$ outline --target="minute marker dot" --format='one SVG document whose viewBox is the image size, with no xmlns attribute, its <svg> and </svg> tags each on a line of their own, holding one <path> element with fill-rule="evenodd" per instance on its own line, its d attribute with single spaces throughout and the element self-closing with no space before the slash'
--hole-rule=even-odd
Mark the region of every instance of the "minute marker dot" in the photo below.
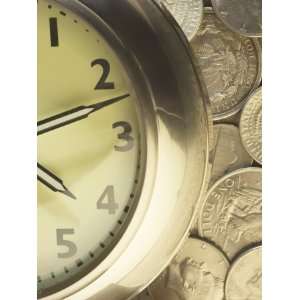
<svg viewBox="0 0 300 300">
<path fill-rule="evenodd" d="M 79 259 L 79 260 L 76 261 L 76 263 L 77 267 L 81 267 L 83 265 L 83 261 Z"/>
</svg>

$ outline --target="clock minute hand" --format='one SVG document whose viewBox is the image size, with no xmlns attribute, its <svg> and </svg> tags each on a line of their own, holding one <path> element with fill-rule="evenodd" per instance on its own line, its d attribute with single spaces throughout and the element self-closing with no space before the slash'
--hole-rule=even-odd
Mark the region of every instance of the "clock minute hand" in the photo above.
<svg viewBox="0 0 300 300">
<path fill-rule="evenodd" d="M 38 180 L 41 182 L 53 191 L 62 193 L 69 197 L 73 199 L 77 199 L 76 198 L 65 186 L 62 180 L 55 175 L 47 169 L 38 163 L 37 166 L 38 167 L 37 176 Z"/>
<path fill-rule="evenodd" d="M 38 135 L 51 131 L 55 129 L 59 128 L 86 118 L 91 114 L 105 107 L 115 103 L 130 96 L 128 93 L 124 95 L 120 96 L 90 105 L 86 106 L 80 106 L 64 112 L 40 121 L 37 123 L 38 127 Z"/>
</svg>

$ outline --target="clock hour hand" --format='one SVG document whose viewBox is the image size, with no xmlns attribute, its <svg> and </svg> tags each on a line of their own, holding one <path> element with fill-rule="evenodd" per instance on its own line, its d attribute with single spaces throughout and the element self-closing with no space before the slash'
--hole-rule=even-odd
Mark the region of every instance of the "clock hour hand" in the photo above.
<svg viewBox="0 0 300 300">
<path fill-rule="evenodd" d="M 55 175 L 47 169 L 42 166 L 38 163 L 37 166 L 38 167 L 37 176 L 38 180 L 41 182 L 53 191 L 62 193 L 69 197 L 73 199 L 77 199 L 76 198 L 65 186 L 62 180 Z"/>
<path fill-rule="evenodd" d="M 87 118 L 91 114 L 105 107 L 115 103 L 130 96 L 128 93 L 124 95 L 120 96 L 90 105 L 86 106 L 79 106 L 70 110 L 64 112 L 40 121 L 37 123 L 38 127 L 38 135 L 42 134 L 75 122 Z"/>
</svg>

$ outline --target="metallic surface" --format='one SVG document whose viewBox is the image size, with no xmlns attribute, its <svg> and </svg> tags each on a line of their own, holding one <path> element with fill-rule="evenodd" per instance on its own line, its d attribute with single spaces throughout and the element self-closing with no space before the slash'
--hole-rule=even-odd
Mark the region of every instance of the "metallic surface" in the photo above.
<svg viewBox="0 0 300 300">
<path fill-rule="evenodd" d="M 210 185 L 211 185 L 226 174 L 238 169 L 252 166 L 253 160 L 245 150 L 241 142 L 239 130 L 236 126 L 228 124 L 218 124 L 214 126 L 213 130 L 214 136 L 214 148 L 212 158 L 212 172 L 211 176 Z"/>
<path fill-rule="evenodd" d="M 215 11 L 218 17 L 232 30 L 239 34 L 251 37 L 261 37 L 262 33 L 262 0 L 212 0 L 212 4 Z"/>
<path fill-rule="evenodd" d="M 199 28 L 203 18 L 203 0 L 155 0 L 161 3 L 166 6 L 177 22 L 185 34 L 188 40 L 193 40 L 192 39 L 196 34 Z"/>
<path fill-rule="evenodd" d="M 240 131 L 242 142 L 245 148 L 251 156 L 255 160 L 260 164 L 262 164 L 262 90 L 263 89 L 259 88 L 252 94 L 245 106 L 242 112 L 240 122 Z"/>
<path fill-rule="evenodd" d="M 152 296 L 150 294 L 148 290 L 146 289 L 137 296 L 132 299 L 133 300 L 154 300 Z"/>
<path fill-rule="evenodd" d="M 193 220 L 196 210 L 204 192 L 203 188 L 206 181 L 209 142 L 207 112 L 205 103 L 207 99 L 201 89 L 201 85 L 191 61 L 191 55 L 188 45 L 155 3 L 151 1 L 87 0 L 57 0 L 57 2 L 74 11 L 90 22 L 108 42 L 122 61 L 137 94 L 141 125 L 145 133 L 144 139 L 147 155 L 145 159 L 145 177 L 136 211 L 124 235 L 105 260 L 86 276 L 67 288 L 42 299 L 46 300 L 63 299 L 81 300 L 85 299 L 98 300 L 123 300 L 143 290 L 146 285 L 166 267 L 181 245 Z M 123 11 L 116 19 L 116 11 Z"/>
<path fill-rule="evenodd" d="M 258 300 L 262 299 L 262 291 L 261 287 L 262 283 L 262 248 L 263 247 L 259 246 L 248 251 L 241 255 L 233 264 L 228 274 L 225 288 L 226 300 Z"/>
<path fill-rule="evenodd" d="M 196 239 L 189 238 L 188 240 L 169 266 L 153 283 L 149 288 L 150 294 L 153 296 L 154 300 L 208 300 L 220 300 L 224 299 L 224 285 L 227 272 L 229 268 L 229 264 L 226 258 L 217 248 L 206 242 Z"/>
<path fill-rule="evenodd" d="M 231 173 L 223 177 L 212 186 L 207 195 L 204 203 L 200 212 L 198 225 L 199 227 L 199 232 L 201 236 L 214 242 L 218 247 L 224 251 L 231 261 L 241 251 L 250 246 L 261 241 L 262 235 L 261 231 L 262 223 L 262 199 L 261 191 L 262 187 L 261 178 L 261 169 L 252 167 L 238 170 Z"/>
<path fill-rule="evenodd" d="M 227 29 L 224 25 L 215 15 L 211 9 L 206 8 L 203 21 L 199 31 L 191 43 L 196 59 L 196 63 L 204 77 L 208 91 L 214 120 L 218 120 L 227 118 L 235 114 L 242 108 L 251 92 L 259 85 L 261 78 L 261 52 L 259 42 L 255 39 L 243 37 Z"/>
</svg>

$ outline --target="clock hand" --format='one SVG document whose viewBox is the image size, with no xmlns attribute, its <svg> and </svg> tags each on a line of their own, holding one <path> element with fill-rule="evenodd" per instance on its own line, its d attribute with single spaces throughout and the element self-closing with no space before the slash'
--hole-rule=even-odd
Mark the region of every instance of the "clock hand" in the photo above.
<svg viewBox="0 0 300 300">
<path fill-rule="evenodd" d="M 58 114 L 48 118 L 40 121 L 37 123 L 38 127 L 38 135 L 45 133 L 72 123 L 86 118 L 91 114 L 105 107 L 115 103 L 130 96 L 128 93 L 124 95 L 120 96 L 93 104 L 86 106 L 79 106 L 70 110 Z"/>
<path fill-rule="evenodd" d="M 38 180 L 44 184 L 53 191 L 62 193 L 69 197 L 73 199 L 76 199 L 76 197 L 67 189 L 63 183 L 63 181 L 51 172 L 42 166 L 39 163 L 37 164 L 38 168 L 37 176 Z"/>
</svg>

